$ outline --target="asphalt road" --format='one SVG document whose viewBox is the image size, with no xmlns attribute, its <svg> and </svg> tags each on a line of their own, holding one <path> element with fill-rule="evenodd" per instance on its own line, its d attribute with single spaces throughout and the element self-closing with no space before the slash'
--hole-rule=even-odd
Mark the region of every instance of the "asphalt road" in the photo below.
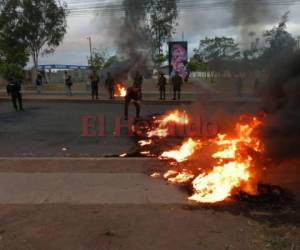
<svg viewBox="0 0 300 250">
<path fill-rule="evenodd" d="M 150 178 L 148 174 L 165 167 L 162 163 L 148 159 L 80 159 L 75 158 L 57 159 L 21 159 L 9 158 L 0 161 L 0 249 L 49 250 L 60 249 L 81 250 L 85 249 L 114 250 L 129 249 L 140 250 L 164 250 L 168 249 L 181 250 L 193 250 L 197 249 L 214 250 L 230 249 L 235 250 L 262 250 L 251 246 L 256 229 L 255 222 L 249 223 L 249 218 L 237 214 L 225 206 L 220 210 L 209 209 L 196 204 L 190 204 L 187 200 L 188 194 L 186 190 L 175 185 L 170 185 L 161 178 Z"/>
<path fill-rule="evenodd" d="M 132 138 L 128 137 L 127 128 L 121 129 L 121 136 L 114 136 L 115 126 L 115 118 L 123 115 L 123 104 L 83 103 L 58 103 L 36 102 L 25 102 L 25 112 L 15 112 L 10 102 L 0 102 L 0 157 L 25 156 L 39 157 L 48 156 L 104 156 L 117 154 L 118 155 L 128 151 L 135 145 Z M 102 114 L 105 118 L 105 136 L 98 136 L 86 137 L 82 136 L 83 130 L 82 116 L 98 116 Z M 144 104 L 142 108 L 142 115 L 145 116 L 155 113 L 163 113 L 178 106 L 175 105 L 148 105 Z M 134 114 L 133 106 L 130 113 Z M 125 123 L 122 117 L 122 123 Z"/>
</svg>

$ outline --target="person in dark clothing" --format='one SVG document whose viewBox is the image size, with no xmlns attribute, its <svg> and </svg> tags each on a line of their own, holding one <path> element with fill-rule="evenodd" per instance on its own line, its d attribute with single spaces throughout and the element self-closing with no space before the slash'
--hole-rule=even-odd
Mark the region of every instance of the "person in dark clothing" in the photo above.
<svg viewBox="0 0 300 250">
<path fill-rule="evenodd" d="M 129 105 L 132 101 L 136 108 L 136 118 L 139 118 L 140 116 L 140 89 L 134 85 L 134 86 L 131 87 L 127 89 L 127 94 L 125 98 L 125 120 L 128 120 L 128 115 Z"/>
<path fill-rule="evenodd" d="M 165 100 L 166 98 L 166 87 L 167 81 L 163 73 L 162 74 L 161 72 L 160 77 L 158 81 L 158 85 L 160 92 L 160 100 Z"/>
<path fill-rule="evenodd" d="M 68 96 L 72 96 L 72 87 L 73 83 L 71 75 L 67 73 L 69 72 L 65 71 L 65 75 L 64 77 L 66 88 L 66 95 Z"/>
<path fill-rule="evenodd" d="M 173 89 L 173 100 L 177 100 L 176 99 L 177 96 L 179 101 L 181 98 L 181 87 L 183 83 L 183 79 L 182 78 L 177 71 L 174 77 L 173 75 L 172 81 Z"/>
<path fill-rule="evenodd" d="M 115 85 L 115 81 L 110 72 L 109 73 L 108 71 L 107 76 L 105 83 L 107 89 L 109 94 L 109 97 L 111 100 L 114 99 Z"/>
<path fill-rule="evenodd" d="M 139 89 L 140 93 L 140 99 L 142 99 L 142 88 L 143 82 L 144 80 L 142 75 L 137 71 L 135 76 L 134 79 L 134 86 Z"/>
<path fill-rule="evenodd" d="M 37 93 L 40 94 L 41 94 L 43 82 L 43 77 L 40 71 L 37 75 L 36 80 Z"/>
<path fill-rule="evenodd" d="M 20 81 L 14 79 L 10 79 L 8 82 L 7 89 L 7 94 L 11 96 L 14 109 L 15 109 L 17 112 L 19 108 L 19 110 L 23 111 L 22 97 L 21 90 L 21 85 Z"/>
<path fill-rule="evenodd" d="M 93 71 L 92 76 L 91 74 L 90 78 L 92 93 L 92 99 L 94 100 L 95 98 L 98 99 L 99 93 L 99 83 L 100 79 L 96 72 L 97 71 Z"/>
</svg>

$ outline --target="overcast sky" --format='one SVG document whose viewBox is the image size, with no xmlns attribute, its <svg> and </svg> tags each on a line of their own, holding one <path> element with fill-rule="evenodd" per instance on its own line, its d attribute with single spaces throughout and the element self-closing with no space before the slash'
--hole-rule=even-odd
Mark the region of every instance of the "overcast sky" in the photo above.
<svg viewBox="0 0 300 250">
<path fill-rule="evenodd" d="M 110 16 L 101 14 L 97 16 L 91 13 L 87 13 L 82 15 L 76 15 L 71 13 L 68 18 L 68 28 L 67 33 L 63 42 L 57 49 L 53 55 L 45 56 L 40 59 L 40 64 L 67 64 L 86 65 L 89 52 L 89 46 L 87 37 L 92 37 L 93 45 L 94 48 L 104 47 L 110 49 L 114 48 L 113 42 L 116 37 L 113 38 L 110 26 L 112 22 Z M 180 10 L 178 22 L 179 24 L 176 29 L 176 33 L 173 40 L 181 40 L 184 31 L 184 37 L 189 43 L 190 55 L 194 48 L 198 47 L 201 38 L 215 36 L 231 36 L 240 41 L 240 28 L 232 23 L 232 10 L 228 8 L 206 9 L 194 8 L 196 9 Z M 288 30 L 296 36 L 300 36 L 300 4 L 290 6 L 273 6 L 274 10 L 270 18 L 261 26 L 252 28 L 262 30 L 267 27 L 271 27 L 277 23 L 285 12 L 290 10 L 290 20 L 288 24 Z"/>
</svg>

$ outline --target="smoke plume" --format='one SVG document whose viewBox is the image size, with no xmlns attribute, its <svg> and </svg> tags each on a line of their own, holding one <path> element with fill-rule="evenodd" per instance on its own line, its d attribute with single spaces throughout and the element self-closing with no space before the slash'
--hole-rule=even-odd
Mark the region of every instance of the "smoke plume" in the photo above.
<svg viewBox="0 0 300 250">
<path fill-rule="evenodd" d="M 249 46 L 254 39 L 253 35 L 254 36 L 258 36 L 267 24 L 273 23 L 281 15 L 278 8 L 274 8 L 274 2 L 267 0 L 235 0 L 233 8 L 233 14 L 232 18 L 233 26 L 237 26 L 240 32 L 240 39 L 242 44 L 240 44 L 246 48 L 249 48 Z"/>
<path fill-rule="evenodd" d="M 145 21 L 145 0 L 124 0 L 122 4 L 124 11 L 124 17 L 120 18 L 117 25 L 115 18 L 112 25 L 116 27 L 112 31 L 118 33 L 114 41 L 117 48 L 117 52 L 122 58 L 127 60 L 131 65 L 131 70 L 140 70 L 141 72 L 145 72 L 150 61 L 150 49 L 151 47 L 150 38 L 146 28 Z"/>
<path fill-rule="evenodd" d="M 291 158 L 299 157 L 300 153 L 300 70 L 299 72 L 300 64 L 300 53 L 296 53 L 286 62 L 277 64 L 272 71 L 269 79 L 266 85 L 264 93 L 265 106 L 265 110 L 267 113 L 267 121 L 264 125 L 262 131 L 263 141 L 266 147 L 267 154 L 273 159 L 284 160 Z"/>
</svg>

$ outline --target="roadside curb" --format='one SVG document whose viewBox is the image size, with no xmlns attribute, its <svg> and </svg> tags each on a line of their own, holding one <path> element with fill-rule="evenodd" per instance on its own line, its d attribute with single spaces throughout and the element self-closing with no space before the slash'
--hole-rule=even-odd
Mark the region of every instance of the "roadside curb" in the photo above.
<svg viewBox="0 0 300 250">
<path fill-rule="evenodd" d="M 24 97 L 23 100 L 25 101 L 37 103 L 78 103 L 99 104 L 123 104 L 125 100 L 103 100 L 73 99 L 42 99 L 30 98 Z M 141 102 L 145 104 L 160 105 L 171 105 L 190 104 L 196 101 L 193 100 L 185 100 L 177 101 L 169 100 L 171 101 L 165 100 L 167 101 L 151 100 L 144 100 Z M 10 98 L 6 98 L 0 97 L 0 101 L 2 101 L 6 102 L 10 101 Z"/>
<path fill-rule="evenodd" d="M 23 99 L 24 101 L 36 103 L 76 103 L 99 104 L 114 104 L 118 105 L 124 103 L 124 100 L 100 100 L 78 99 L 72 98 L 74 99 L 59 99 L 61 98 L 53 99 L 41 99 L 26 97 L 26 95 Z M 223 99 L 212 98 L 212 99 L 202 100 L 203 103 L 232 103 L 241 104 L 246 103 L 261 104 L 263 101 L 260 99 L 256 98 L 250 99 L 251 98 L 246 99 L 240 98 L 229 98 Z M 179 105 L 184 104 L 189 105 L 198 101 L 195 99 L 193 100 L 182 100 L 178 101 L 168 100 L 163 101 L 157 100 L 144 100 L 143 99 L 142 104 L 158 105 Z M 0 98 L 0 102 L 9 102 L 11 98 L 1 97 Z"/>
</svg>

